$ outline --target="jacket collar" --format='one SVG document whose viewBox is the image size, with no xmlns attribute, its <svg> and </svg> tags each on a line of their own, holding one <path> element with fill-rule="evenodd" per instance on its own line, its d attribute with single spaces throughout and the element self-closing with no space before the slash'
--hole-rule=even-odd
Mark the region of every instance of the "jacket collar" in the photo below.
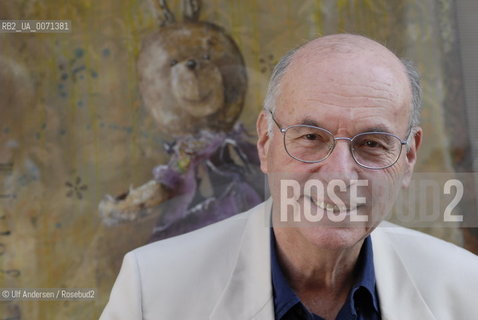
<svg viewBox="0 0 478 320">
<path fill-rule="evenodd" d="M 372 233 L 372 243 L 374 254 L 374 262 L 378 293 L 382 319 L 386 320 L 399 319 L 408 319 L 437 320 L 427 305 L 415 284 L 412 277 L 407 270 L 406 264 L 401 257 L 397 248 L 390 236 L 384 229 L 399 227 L 387 222 L 382 222 Z"/>
<path fill-rule="evenodd" d="M 249 211 L 248 220 L 244 229 L 237 255 L 237 259 L 225 288 L 219 300 L 210 316 L 210 320 L 243 319 L 250 319 L 265 320 L 274 318 L 272 294 L 270 262 L 270 216 L 272 200 L 270 199 Z"/>
</svg>

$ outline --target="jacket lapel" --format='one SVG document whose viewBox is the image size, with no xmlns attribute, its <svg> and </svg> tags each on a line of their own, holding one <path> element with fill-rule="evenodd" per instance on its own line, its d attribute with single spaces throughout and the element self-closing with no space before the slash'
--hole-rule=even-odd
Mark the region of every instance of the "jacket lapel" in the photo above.
<svg viewBox="0 0 478 320">
<path fill-rule="evenodd" d="M 394 226 L 389 223 L 382 223 L 376 230 L 372 232 L 372 240 L 376 280 L 382 319 L 386 320 L 405 319 L 436 320 L 414 283 L 413 279 L 408 272 L 404 263 L 397 250 L 395 245 L 390 237 L 383 228 L 393 228 Z"/>
<path fill-rule="evenodd" d="M 210 316 L 210 320 L 245 319 L 270 320 L 274 318 L 270 269 L 270 215 L 272 202 L 271 199 L 251 210 L 238 250 L 236 262 L 229 279 L 219 300 Z"/>
</svg>

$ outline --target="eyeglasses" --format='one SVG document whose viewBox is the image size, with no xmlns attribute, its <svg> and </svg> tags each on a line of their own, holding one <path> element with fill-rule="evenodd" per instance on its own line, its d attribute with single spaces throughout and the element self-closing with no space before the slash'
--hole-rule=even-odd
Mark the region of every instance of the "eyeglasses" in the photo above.
<svg viewBox="0 0 478 320">
<path fill-rule="evenodd" d="M 393 134 L 385 132 L 366 132 L 360 133 L 351 138 L 345 137 L 336 137 L 329 131 L 323 128 L 310 125 L 294 125 L 283 128 L 279 125 L 275 118 L 273 113 L 269 111 L 275 124 L 276 124 L 283 136 L 284 147 L 289 156 L 299 161 L 307 163 L 318 163 L 324 161 L 330 156 L 334 149 L 338 140 L 343 140 L 349 142 L 350 151 L 355 162 L 362 167 L 370 169 L 385 169 L 395 164 L 401 155 L 402 147 L 408 144 L 408 140 L 411 133 L 411 127 L 406 140 L 402 140 L 397 136 Z"/>
</svg>

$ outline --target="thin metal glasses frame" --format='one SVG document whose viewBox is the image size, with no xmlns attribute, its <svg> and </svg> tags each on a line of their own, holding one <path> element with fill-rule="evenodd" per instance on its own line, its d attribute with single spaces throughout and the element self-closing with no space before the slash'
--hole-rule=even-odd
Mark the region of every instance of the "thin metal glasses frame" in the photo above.
<svg viewBox="0 0 478 320">
<path fill-rule="evenodd" d="M 360 166 L 364 168 L 375 170 L 380 170 L 388 168 L 392 166 L 397 162 L 401 155 L 402 150 L 404 145 L 408 145 L 408 141 L 410 137 L 412 131 L 412 127 L 410 127 L 406 140 L 403 140 L 399 137 L 391 133 L 374 131 L 368 132 L 363 132 L 356 135 L 351 138 L 347 137 L 336 137 L 327 129 L 311 125 L 293 125 L 283 128 L 281 126 L 276 120 L 272 111 L 267 110 L 271 115 L 273 121 L 283 135 L 283 145 L 286 152 L 290 157 L 298 161 L 305 163 L 319 163 L 325 161 L 332 153 L 335 148 L 337 140 L 344 140 L 349 142 L 349 149 L 353 159 Z M 329 134 L 333 137 L 333 145 L 329 149 L 327 155 L 323 159 L 312 161 L 300 159 L 290 154 L 286 146 L 285 136 L 288 129 L 295 127 L 305 127 L 322 130 Z M 365 165 L 359 162 L 356 157 L 353 151 L 352 145 L 354 140 L 358 137 L 365 135 L 374 134 L 378 134 L 376 133 L 391 136 L 399 140 L 401 144 L 400 152 L 397 156 L 395 161 L 389 165 L 381 167 L 374 167 Z"/>
</svg>

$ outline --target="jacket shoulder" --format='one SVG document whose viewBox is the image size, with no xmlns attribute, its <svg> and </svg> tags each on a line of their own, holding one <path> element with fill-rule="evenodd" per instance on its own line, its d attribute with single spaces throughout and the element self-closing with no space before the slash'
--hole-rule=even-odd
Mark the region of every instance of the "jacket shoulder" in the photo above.
<svg viewBox="0 0 478 320">
<path fill-rule="evenodd" d="M 384 235 L 389 238 L 394 249 L 407 265 L 415 266 L 434 267 L 431 271 L 442 272 L 448 273 L 453 270 L 460 270 L 460 273 L 467 272 L 471 272 L 478 280 L 478 256 L 454 244 L 437 238 L 419 231 L 403 227 L 390 223 L 382 223 L 377 230 L 381 237 Z"/>
<path fill-rule="evenodd" d="M 173 319 L 190 318 L 190 313 L 194 311 L 198 318 L 207 318 L 222 293 L 224 286 L 229 280 L 238 258 L 239 250 L 247 223 L 251 214 L 255 213 L 259 206 L 248 211 L 186 234 L 152 243 L 134 250 L 127 254 L 128 258 L 134 260 L 141 289 L 142 312 L 145 319 L 152 319 L 157 317 L 159 311 L 164 319 Z M 188 307 L 173 308 L 170 301 L 188 301 Z"/>
<path fill-rule="evenodd" d="M 393 256 L 393 263 L 402 265 L 406 273 L 429 307 L 436 315 L 440 315 L 445 319 L 468 319 L 470 310 L 476 310 L 475 294 L 478 287 L 478 256 L 458 246 L 418 231 L 383 222 L 372 234 L 372 241 L 381 242 L 379 253 L 383 253 L 383 247 L 392 252 L 381 255 Z M 395 267 L 390 263 L 389 268 Z"/>
<path fill-rule="evenodd" d="M 449 267 L 457 267 L 461 269 L 466 268 L 462 263 L 465 262 L 471 266 L 475 267 L 473 270 L 478 277 L 478 269 L 476 269 L 478 262 L 478 256 L 468 251 L 463 248 L 451 243 L 419 231 L 399 226 L 391 223 L 385 222 L 379 226 L 377 231 L 391 240 L 394 248 L 401 256 L 406 257 L 412 256 L 415 257 L 420 256 L 419 264 L 437 264 L 439 261 L 441 265 Z"/>
<path fill-rule="evenodd" d="M 168 272 L 168 268 L 172 268 L 176 274 L 180 273 L 185 274 L 192 270 L 207 259 L 222 260 L 217 258 L 224 254 L 240 240 L 241 234 L 247 220 L 248 213 L 246 212 L 191 232 L 168 239 L 158 241 L 136 249 L 131 252 L 135 257 L 142 272 L 147 273 L 152 269 L 157 274 L 159 269 Z M 211 264 L 210 268 L 215 268 Z"/>
</svg>

